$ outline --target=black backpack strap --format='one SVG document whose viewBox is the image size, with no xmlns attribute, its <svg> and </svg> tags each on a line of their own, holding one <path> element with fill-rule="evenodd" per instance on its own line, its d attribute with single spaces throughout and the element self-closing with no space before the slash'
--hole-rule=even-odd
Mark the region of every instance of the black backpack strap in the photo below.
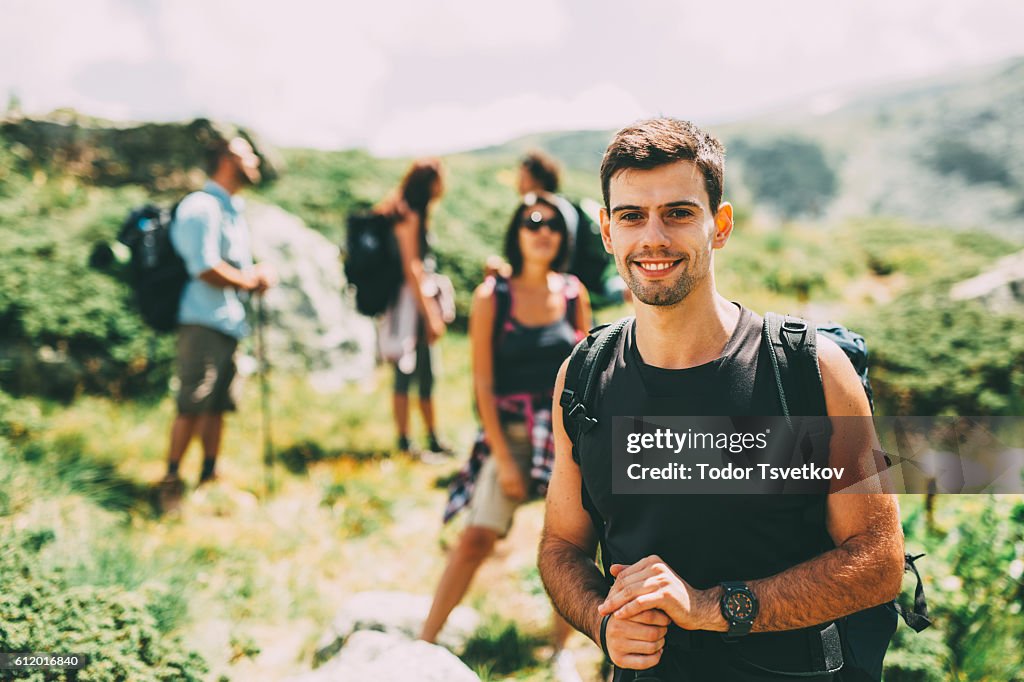
<svg viewBox="0 0 1024 682">
<path fill-rule="evenodd" d="M 597 385 L 597 378 L 601 371 L 606 367 L 619 335 L 632 318 L 626 317 L 613 324 L 596 327 L 588 336 L 576 346 L 571 354 L 559 403 L 562 408 L 563 425 L 573 444 L 573 456 L 575 461 L 579 462 L 577 447 L 580 436 L 594 427 L 597 422 L 591 414 Z"/>
<path fill-rule="evenodd" d="M 817 330 L 804 319 L 769 312 L 764 315 L 763 338 L 764 347 L 769 353 L 784 416 L 823 416 L 827 414 L 824 392 L 817 356 Z"/>
<path fill-rule="evenodd" d="M 563 275 L 563 281 L 566 303 L 566 308 L 565 319 L 569 321 L 575 330 L 576 326 L 576 320 L 580 294 L 580 281 L 573 275 L 567 273 Z"/>
<path fill-rule="evenodd" d="M 492 334 L 493 342 L 492 348 L 497 348 L 504 334 L 504 328 L 510 317 L 511 307 L 511 296 L 509 280 L 501 276 L 495 275 L 494 295 L 495 301 L 495 315 Z"/>
<path fill-rule="evenodd" d="M 933 625 L 928 615 L 928 609 L 921 576 L 915 564 L 918 559 L 923 558 L 924 554 L 915 555 L 905 554 L 905 571 L 911 571 L 916 576 L 916 583 L 913 608 L 909 611 L 903 608 L 897 601 L 895 605 L 896 610 L 906 623 L 910 627 L 916 632 L 920 632 Z"/>
<path fill-rule="evenodd" d="M 595 327 L 573 350 L 570 356 L 559 402 L 562 409 L 562 424 L 572 443 L 572 458 L 579 465 L 581 461 L 581 451 L 579 446 L 582 435 L 598 423 L 590 413 L 594 409 L 599 373 L 605 368 L 616 345 L 619 335 L 632 318 L 625 318 L 613 324 Z M 581 504 L 590 516 L 599 541 L 604 546 L 604 521 L 591 498 L 585 482 L 581 479 Z"/>
</svg>

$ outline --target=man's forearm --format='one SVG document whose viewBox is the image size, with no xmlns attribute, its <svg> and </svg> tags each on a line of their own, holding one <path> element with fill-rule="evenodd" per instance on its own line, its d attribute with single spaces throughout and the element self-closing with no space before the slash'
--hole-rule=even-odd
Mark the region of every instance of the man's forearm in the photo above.
<svg viewBox="0 0 1024 682">
<path fill-rule="evenodd" d="M 895 598 L 899 594 L 903 570 L 902 543 L 899 548 L 887 547 L 888 551 L 879 551 L 860 542 L 851 542 L 769 578 L 751 582 L 750 586 L 760 602 L 761 610 L 754 623 L 754 631 L 771 631 L 801 628 L 836 619 Z"/>
<path fill-rule="evenodd" d="M 233 288 L 245 291 L 253 290 L 258 286 L 259 280 L 256 274 L 244 272 L 222 261 L 207 270 L 201 273 L 198 278 L 213 286 L 221 288 Z"/>
<path fill-rule="evenodd" d="M 593 557 L 588 556 L 578 547 L 561 539 L 553 537 L 545 533 L 541 540 L 538 561 L 540 575 L 554 606 L 566 621 L 598 643 L 600 642 L 600 625 L 601 619 L 598 608 L 608 591 L 607 581 L 597 568 Z"/>
<path fill-rule="evenodd" d="M 803 628 L 834 620 L 893 599 L 900 593 L 904 562 L 902 534 L 896 520 L 888 517 L 899 512 L 895 506 L 882 503 L 875 513 L 881 518 L 867 523 L 868 529 L 847 537 L 833 549 L 767 578 L 747 580 L 760 608 L 753 622 L 753 631 L 776 631 Z M 661 609 L 680 627 L 689 630 L 727 631 L 727 623 L 719 608 L 724 589 L 718 586 L 699 590 L 686 581 L 686 576 L 677 574 L 658 555 L 651 555 L 629 566 L 613 565 L 610 571 L 617 578 L 608 599 L 601 607 L 602 613 L 613 613 L 620 618 L 631 618 L 646 610 Z M 840 534 L 841 524 L 835 524 L 836 534 Z M 733 575 L 719 579 L 743 577 Z M 870 508 L 862 513 L 871 515 Z"/>
</svg>

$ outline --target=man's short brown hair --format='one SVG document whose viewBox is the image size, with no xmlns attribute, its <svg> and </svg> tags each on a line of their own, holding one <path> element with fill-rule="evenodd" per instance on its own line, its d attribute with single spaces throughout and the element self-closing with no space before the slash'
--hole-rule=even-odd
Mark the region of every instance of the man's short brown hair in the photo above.
<svg viewBox="0 0 1024 682">
<path fill-rule="evenodd" d="M 679 161 L 692 161 L 703 174 L 711 210 L 716 212 L 721 203 L 724 183 L 724 160 L 725 148 L 717 138 L 688 121 L 669 118 L 657 118 L 637 122 L 618 131 L 604 154 L 600 171 L 603 196 L 606 209 L 610 211 L 609 191 L 611 178 L 620 171 L 628 169 L 648 170 Z"/>
</svg>

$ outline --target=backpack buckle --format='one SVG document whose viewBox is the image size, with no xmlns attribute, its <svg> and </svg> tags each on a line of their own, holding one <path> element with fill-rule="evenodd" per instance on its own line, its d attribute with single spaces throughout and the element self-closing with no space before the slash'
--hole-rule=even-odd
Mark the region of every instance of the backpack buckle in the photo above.
<svg viewBox="0 0 1024 682">
<path fill-rule="evenodd" d="M 781 335 L 790 347 L 795 351 L 803 344 L 806 338 L 808 330 L 808 325 L 804 320 L 787 316 L 783 321 L 780 329 Z"/>
<path fill-rule="evenodd" d="M 598 424 L 597 420 L 588 416 L 586 407 L 582 403 L 576 402 L 569 411 L 569 416 L 579 427 L 582 433 L 587 433 Z"/>
<path fill-rule="evenodd" d="M 561 394 L 559 401 L 559 405 L 564 409 L 569 407 L 574 401 L 575 396 L 575 392 L 569 389 L 564 389 Z"/>
</svg>

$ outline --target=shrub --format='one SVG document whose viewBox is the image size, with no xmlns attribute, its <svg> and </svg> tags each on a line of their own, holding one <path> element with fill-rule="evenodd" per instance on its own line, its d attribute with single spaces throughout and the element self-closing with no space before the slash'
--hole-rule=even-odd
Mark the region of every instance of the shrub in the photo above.
<svg viewBox="0 0 1024 682">
<path fill-rule="evenodd" d="M 12 533 L 0 533 L 0 650 L 77 653 L 86 655 L 90 662 L 77 678 L 80 682 L 113 682 L 119 680 L 138 682 L 200 682 L 209 668 L 197 653 L 185 650 L 177 639 L 165 635 L 158 629 L 144 594 L 116 587 L 68 586 L 60 572 L 43 570 L 37 554 L 39 541 L 18 541 Z M 8 679 L 42 679 L 41 674 L 7 671 Z"/>
</svg>

